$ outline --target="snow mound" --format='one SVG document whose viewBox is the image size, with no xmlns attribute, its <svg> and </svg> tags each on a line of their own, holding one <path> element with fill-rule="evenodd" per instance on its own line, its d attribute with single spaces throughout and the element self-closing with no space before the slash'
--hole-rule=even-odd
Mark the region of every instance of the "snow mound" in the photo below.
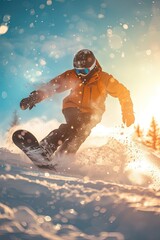
<svg viewBox="0 0 160 240">
<path fill-rule="evenodd" d="M 62 239 L 67 240 L 75 240 L 79 239 L 90 240 L 107 240 L 111 239 L 120 240 L 131 239 L 135 240 L 137 236 L 141 236 L 142 238 L 147 240 L 151 239 L 155 240 L 159 240 L 159 216 L 160 210 L 158 206 L 159 198 L 159 193 L 145 188 L 109 183 L 101 181 L 91 181 L 89 180 L 57 175 L 46 173 L 41 175 L 38 171 L 33 171 L 26 170 L 20 173 L 17 167 L 8 172 L 10 173 L 1 170 L 0 180 L 1 202 L 0 200 L 1 223 L 0 230 L 2 239 L 12 240 L 15 239 L 35 239 L 58 240 Z"/>
<path fill-rule="evenodd" d="M 155 189 L 160 189 L 160 172 L 159 170 L 160 162 L 159 158 L 144 148 L 143 146 L 132 141 L 128 138 L 125 138 L 120 141 L 113 137 L 108 137 L 106 144 L 102 146 L 96 147 L 85 148 L 80 151 L 75 155 L 69 155 L 59 156 L 53 157 L 53 164 L 57 164 L 56 168 L 57 170 L 56 174 L 57 174 L 82 178 L 93 180 L 101 180 L 116 183 L 132 184 L 134 185 L 149 186 Z M 9 171 L 11 167 L 16 166 L 20 166 L 24 167 L 33 171 L 37 169 L 25 154 L 21 153 L 19 154 L 15 154 L 7 150 L 0 148 L 0 159 L 4 159 L 2 160 L 5 161 L 4 167 Z M 43 172 L 47 170 L 38 170 Z"/>
<path fill-rule="evenodd" d="M 104 180 L 108 180 L 116 182 L 120 182 L 121 179 L 122 181 L 122 174 L 120 177 L 119 173 L 123 174 L 125 166 L 125 165 L 128 160 L 126 152 L 127 152 L 126 146 L 125 146 L 119 142 L 115 139 L 110 139 L 106 144 L 100 147 L 93 147 L 85 149 L 77 154 L 76 157 L 70 156 L 62 158 L 56 159 L 58 164 L 57 170 L 61 172 L 61 173 L 66 172 L 73 175 L 81 176 L 85 177 L 85 176 L 91 179 L 100 180 L 100 179 Z"/>
<path fill-rule="evenodd" d="M 1 238 L 9 240 L 17 239 L 74 240 L 108 240 L 112 239 L 119 240 L 131 239 L 159 240 L 160 231 L 159 228 L 159 216 L 160 212 L 159 203 L 159 191 L 155 191 L 154 184 L 160 189 L 159 169 L 157 166 L 157 158 L 131 141 L 123 143 L 114 138 L 108 138 L 107 142 L 104 146 L 87 148 L 78 152 L 76 156 L 60 157 L 53 160 L 58 163 L 57 172 L 39 169 L 23 154 L 14 154 L 5 149 L 1 149 L 0 154 L 0 190 L 1 194 L 0 207 L 0 216 L 1 224 L 0 226 Z"/>
</svg>

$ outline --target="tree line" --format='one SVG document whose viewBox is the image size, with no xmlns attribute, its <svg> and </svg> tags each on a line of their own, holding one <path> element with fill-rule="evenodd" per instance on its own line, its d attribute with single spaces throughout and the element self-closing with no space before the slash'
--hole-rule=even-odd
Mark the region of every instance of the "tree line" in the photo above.
<svg viewBox="0 0 160 240">
<path fill-rule="evenodd" d="M 156 150 L 160 151 L 160 127 L 156 121 L 154 117 L 152 117 L 150 125 L 148 130 L 146 134 L 139 124 L 136 126 L 135 127 L 135 134 L 134 134 L 136 138 L 140 139 L 143 144 L 148 147 L 154 150 Z M 13 113 L 12 120 L 10 124 L 10 128 L 14 127 L 15 126 L 19 125 L 19 117 L 16 110 Z"/>
<path fill-rule="evenodd" d="M 144 131 L 140 126 L 140 125 L 135 126 L 135 136 L 140 139 L 143 144 L 148 147 L 154 150 L 156 150 L 160 151 L 160 127 L 157 122 L 155 118 L 153 117 L 152 117 L 149 127 L 146 133 Z"/>
</svg>

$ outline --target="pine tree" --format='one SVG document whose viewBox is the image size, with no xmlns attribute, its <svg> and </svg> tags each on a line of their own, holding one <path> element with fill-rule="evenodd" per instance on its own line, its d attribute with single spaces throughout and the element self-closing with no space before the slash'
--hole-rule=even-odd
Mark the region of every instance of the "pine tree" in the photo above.
<svg viewBox="0 0 160 240">
<path fill-rule="evenodd" d="M 156 122 L 154 117 L 153 116 L 151 122 L 150 127 L 146 136 L 147 138 L 147 140 L 145 142 L 146 145 L 151 148 L 155 150 L 159 149 L 158 148 L 159 142 L 159 131 L 158 124 Z"/>
<path fill-rule="evenodd" d="M 11 123 L 10 124 L 10 128 L 14 127 L 15 126 L 19 125 L 19 119 L 16 109 L 13 113 L 13 117 Z"/>
<path fill-rule="evenodd" d="M 141 129 L 139 123 L 136 127 L 135 125 L 135 133 L 136 137 L 141 138 L 142 138 L 143 134 L 143 130 Z"/>
<path fill-rule="evenodd" d="M 159 150 L 160 152 L 160 128 L 159 130 L 157 143 L 157 150 Z"/>
</svg>

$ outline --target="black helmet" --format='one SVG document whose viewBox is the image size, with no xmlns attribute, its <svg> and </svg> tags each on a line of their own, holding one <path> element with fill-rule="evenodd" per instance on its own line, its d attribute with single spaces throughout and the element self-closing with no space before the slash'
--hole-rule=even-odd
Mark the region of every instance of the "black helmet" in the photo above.
<svg viewBox="0 0 160 240">
<path fill-rule="evenodd" d="M 73 60 L 73 65 L 78 76 L 79 75 L 85 76 L 87 75 L 93 70 L 96 65 L 96 59 L 92 51 L 91 51 L 87 49 L 83 49 L 79 51 L 78 51 L 75 56 Z"/>
</svg>

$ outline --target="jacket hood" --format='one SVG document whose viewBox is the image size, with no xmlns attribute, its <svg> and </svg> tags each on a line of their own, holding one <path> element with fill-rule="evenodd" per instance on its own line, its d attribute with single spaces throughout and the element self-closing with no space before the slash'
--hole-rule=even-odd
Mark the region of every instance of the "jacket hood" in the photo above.
<svg viewBox="0 0 160 240">
<path fill-rule="evenodd" d="M 96 60 L 96 65 L 98 69 L 98 71 L 102 71 L 102 68 L 97 59 Z"/>
</svg>

